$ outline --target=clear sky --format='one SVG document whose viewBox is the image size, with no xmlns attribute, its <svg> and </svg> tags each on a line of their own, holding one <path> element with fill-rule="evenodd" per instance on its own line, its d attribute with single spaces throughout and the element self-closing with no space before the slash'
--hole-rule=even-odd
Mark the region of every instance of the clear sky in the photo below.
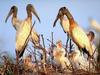
<svg viewBox="0 0 100 75">
<path fill-rule="evenodd" d="M 57 24 L 55 28 L 52 27 L 53 23 L 54 20 L 57 14 L 60 7 L 65 6 L 68 8 L 74 17 L 75 19 L 82 28 L 85 29 L 89 26 L 88 18 L 91 17 L 92 17 L 98 21 L 99 23 L 100 21 L 100 0 L 3 0 L 1 1 L 0 2 L 0 50 L 4 51 L 8 51 L 10 55 L 15 56 L 15 34 L 16 34 L 15 30 L 12 25 L 11 21 L 11 17 L 9 18 L 7 23 L 5 23 L 5 19 L 11 7 L 11 6 L 16 5 L 18 8 L 18 18 L 22 19 L 23 20 L 25 19 L 27 14 L 26 13 L 26 5 L 30 3 L 33 4 L 37 12 L 38 13 L 41 20 L 41 24 L 39 24 L 38 20 L 33 15 L 33 21 L 35 20 L 37 21 L 35 27 L 35 28 L 37 31 L 39 33 L 44 35 L 46 45 L 47 45 L 50 43 L 45 39 L 50 38 L 51 34 L 51 32 L 54 32 L 54 39 L 55 41 L 59 39 L 62 39 L 63 43 L 67 42 L 66 41 L 66 35 L 63 31 L 58 21 Z"/>
</svg>

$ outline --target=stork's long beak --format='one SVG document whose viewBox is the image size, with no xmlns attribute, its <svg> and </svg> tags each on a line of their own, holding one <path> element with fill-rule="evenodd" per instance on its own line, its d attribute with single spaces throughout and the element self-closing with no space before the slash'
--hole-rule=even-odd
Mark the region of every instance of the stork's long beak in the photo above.
<svg viewBox="0 0 100 75">
<path fill-rule="evenodd" d="M 55 27 L 56 23 L 58 20 L 59 19 L 60 19 L 60 23 L 62 23 L 62 21 L 65 14 L 67 16 L 69 20 L 72 19 L 73 19 L 73 17 L 69 11 L 66 7 L 61 7 L 59 10 L 58 14 L 54 22 L 53 27 Z"/>
<path fill-rule="evenodd" d="M 58 19 L 62 20 L 62 16 L 63 16 L 62 10 L 59 9 L 58 15 L 57 16 L 54 22 L 53 27 L 57 26 L 56 25 L 56 21 L 57 23 Z"/>
<path fill-rule="evenodd" d="M 33 7 L 32 10 L 33 13 L 37 18 L 40 23 L 41 21 L 37 13 Z"/>
<path fill-rule="evenodd" d="M 13 12 L 13 10 L 11 9 L 8 14 L 5 20 L 6 23 L 9 17 L 10 17 Z"/>
<path fill-rule="evenodd" d="M 53 28 L 54 27 L 56 26 L 56 22 L 58 21 L 59 17 L 58 18 L 59 12 L 53 24 Z"/>
</svg>

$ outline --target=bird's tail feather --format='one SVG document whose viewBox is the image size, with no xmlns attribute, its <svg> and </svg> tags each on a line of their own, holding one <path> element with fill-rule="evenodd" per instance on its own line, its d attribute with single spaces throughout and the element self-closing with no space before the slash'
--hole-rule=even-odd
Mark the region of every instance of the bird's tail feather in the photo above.
<svg viewBox="0 0 100 75">
<path fill-rule="evenodd" d="M 20 59 L 23 55 L 26 47 L 24 47 L 24 48 L 21 52 L 20 51 L 18 55 Z M 26 46 L 27 46 L 27 45 L 26 44 Z"/>
<path fill-rule="evenodd" d="M 83 55 L 85 53 L 90 57 L 91 56 L 87 50 L 86 48 L 82 48 L 83 52 Z"/>
</svg>

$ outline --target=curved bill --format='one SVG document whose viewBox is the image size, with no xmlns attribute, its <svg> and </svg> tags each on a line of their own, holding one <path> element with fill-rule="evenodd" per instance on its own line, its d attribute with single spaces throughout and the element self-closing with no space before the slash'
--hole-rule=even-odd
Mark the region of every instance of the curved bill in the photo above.
<svg viewBox="0 0 100 75">
<path fill-rule="evenodd" d="M 38 21 L 41 22 L 39 17 L 34 8 L 32 10 L 33 14 L 37 17 Z"/>
<path fill-rule="evenodd" d="M 60 13 L 59 12 L 54 22 L 53 27 L 55 27 L 56 23 L 61 16 L 60 17 Z"/>
<path fill-rule="evenodd" d="M 56 21 L 57 22 L 59 18 L 57 16 L 54 22 L 53 27 L 57 26 L 56 25 Z"/>
<path fill-rule="evenodd" d="M 11 9 L 8 14 L 8 15 L 5 20 L 6 23 L 9 17 L 10 17 L 12 13 L 12 9 Z"/>
</svg>

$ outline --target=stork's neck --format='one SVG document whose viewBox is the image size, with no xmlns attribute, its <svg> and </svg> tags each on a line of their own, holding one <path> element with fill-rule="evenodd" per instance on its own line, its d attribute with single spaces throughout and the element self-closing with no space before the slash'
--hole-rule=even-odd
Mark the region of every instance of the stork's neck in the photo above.
<svg viewBox="0 0 100 75">
<path fill-rule="evenodd" d="M 14 25 L 17 19 L 17 14 L 13 14 L 12 18 L 12 22 Z"/>
<path fill-rule="evenodd" d="M 13 17 L 16 18 L 17 18 L 17 13 L 13 13 Z"/>
<path fill-rule="evenodd" d="M 29 16 L 26 18 L 26 22 L 27 21 L 29 25 L 32 25 L 32 18 L 33 17 Z"/>
<path fill-rule="evenodd" d="M 26 16 L 31 19 L 32 19 L 32 13 L 31 12 L 27 12 L 28 15 Z"/>
<path fill-rule="evenodd" d="M 72 19 L 69 20 L 70 26 L 70 30 L 74 30 L 72 29 L 76 27 L 76 22 Z"/>
</svg>

